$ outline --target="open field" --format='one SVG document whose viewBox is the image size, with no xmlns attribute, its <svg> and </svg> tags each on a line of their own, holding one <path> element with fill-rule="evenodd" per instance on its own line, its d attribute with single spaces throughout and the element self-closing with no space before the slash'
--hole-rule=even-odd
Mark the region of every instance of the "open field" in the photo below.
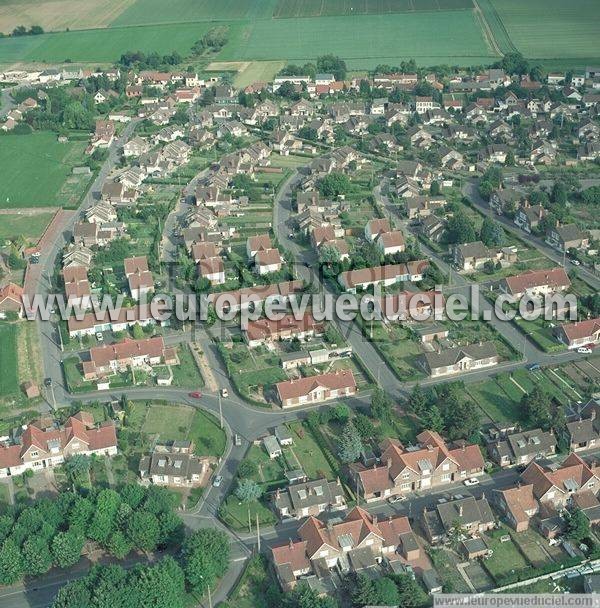
<svg viewBox="0 0 600 608">
<path fill-rule="evenodd" d="M 6 0 L 0 0 L 0 32 L 9 33 L 18 25 L 30 26 L 35 25 L 40 25 L 47 31 L 106 27 L 136 0 Z"/>
<path fill-rule="evenodd" d="M 600 45 L 598 41 L 598 24 L 600 20 L 600 4 L 595 0 L 574 0 L 567 2 L 559 0 L 491 0 L 512 42 L 528 58 L 584 58 L 600 56 Z"/>
<path fill-rule="evenodd" d="M 333 53 L 341 56 L 348 61 L 349 66 L 359 68 L 385 61 L 396 61 L 402 58 L 413 57 L 419 62 L 472 63 L 493 55 L 486 43 L 472 11 L 439 11 L 434 13 L 417 13 L 366 15 L 358 19 L 351 16 L 320 18 L 265 20 L 230 28 L 230 40 L 219 56 L 223 60 L 268 60 L 285 59 L 291 61 L 311 60 L 324 53 Z"/>
<path fill-rule="evenodd" d="M 274 77 L 284 66 L 286 62 L 280 61 L 255 61 L 245 65 L 247 66 L 238 72 L 234 79 L 234 86 L 241 88 L 256 82 L 268 82 L 272 81 Z"/>
<path fill-rule="evenodd" d="M 272 15 L 276 18 L 288 18 L 343 15 L 355 15 L 410 12 L 419 11 L 430 11 L 468 9 L 473 7 L 472 0 L 279 0 Z"/>
<path fill-rule="evenodd" d="M 17 362 L 17 326 L 14 324 L 0 324 L 0 368 L 3 372 L 0 376 L 0 400 L 15 395 L 19 392 Z"/>
<path fill-rule="evenodd" d="M 172 0 L 167 3 L 161 0 L 137 0 L 123 12 L 113 21 L 112 25 L 119 26 L 140 25 L 158 23 L 183 23 L 197 21 L 237 20 L 248 19 L 271 18 L 276 0 L 218 0 Z"/>
<path fill-rule="evenodd" d="M 82 164 L 85 142 L 58 143 L 55 133 L 45 132 L 37 132 L 29 135 L 13 135 L 3 136 L 0 140 L 0 165 L 3 169 L 0 184 L 0 205 L 4 208 L 62 206 L 76 206 L 89 180 L 89 176 L 71 176 L 72 167 Z"/>
<path fill-rule="evenodd" d="M 0 215 L 0 242 L 9 239 L 19 236 L 23 236 L 27 239 L 36 240 L 40 237 L 47 225 L 48 225 L 54 214 L 49 212 L 43 212 L 41 213 L 32 215 L 4 214 Z"/>
</svg>

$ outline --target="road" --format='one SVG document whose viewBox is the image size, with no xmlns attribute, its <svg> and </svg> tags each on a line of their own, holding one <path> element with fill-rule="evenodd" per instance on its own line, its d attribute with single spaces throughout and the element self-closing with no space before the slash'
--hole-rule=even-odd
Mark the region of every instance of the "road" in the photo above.
<svg viewBox="0 0 600 608">
<path fill-rule="evenodd" d="M 462 191 L 464 195 L 472 202 L 475 207 L 485 215 L 493 218 L 500 223 L 505 229 L 518 237 L 527 241 L 527 243 L 533 246 L 540 252 L 558 265 L 563 266 L 567 272 L 574 271 L 587 283 L 596 290 L 600 289 L 600 278 L 591 271 L 581 266 L 576 266 L 572 264 L 570 260 L 561 253 L 549 246 L 543 239 L 533 235 L 528 234 L 518 228 L 510 219 L 503 216 L 498 216 L 494 211 L 490 209 L 488 202 L 483 199 L 479 194 L 477 181 L 470 181 L 464 184 Z"/>
<path fill-rule="evenodd" d="M 9 87 L 0 89 L 0 118 L 4 118 L 16 105 L 11 95 L 12 91 L 18 87 Z"/>
</svg>

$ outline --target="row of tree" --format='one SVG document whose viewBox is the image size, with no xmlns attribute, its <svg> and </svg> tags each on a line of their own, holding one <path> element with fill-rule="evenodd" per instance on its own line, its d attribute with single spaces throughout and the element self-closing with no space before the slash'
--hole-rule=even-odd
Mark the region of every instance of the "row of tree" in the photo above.
<svg viewBox="0 0 600 608">
<path fill-rule="evenodd" d="M 93 490 L 86 495 L 79 491 L 61 493 L 55 501 L 43 497 L 35 503 L 13 513 L 0 516 L 0 584 L 11 584 L 26 576 L 42 575 L 52 567 L 68 568 L 79 561 L 85 541 L 93 541 L 114 557 L 122 560 L 133 550 L 152 552 L 159 548 L 166 548 L 182 541 L 183 535 L 183 523 L 174 511 L 178 498 L 166 489 L 153 486 L 146 488 L 136 484 L 130 484 L 117 491 L 111 489 Z M 69 471 L 73 475 L 82 471 Z"/>
</svg>

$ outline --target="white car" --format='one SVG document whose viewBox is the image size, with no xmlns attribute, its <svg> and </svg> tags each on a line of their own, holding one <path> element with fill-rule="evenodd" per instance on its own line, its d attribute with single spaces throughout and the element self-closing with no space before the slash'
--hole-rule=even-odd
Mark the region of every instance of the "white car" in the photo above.
<svg viewBox="0 0 600 608">
<path fill-rule="evenodd" d="M 579 347 L 577 350 L 578 353 L 583 354 L 590 354 L 592 353 L 592 349 L 588 347 Z"/>
<path fill-rule="evenodd" d="M 219 487 L 221 484 L 223 480 L 223 477 L 219 475 L 214 478 L 213 483 L 212 485 L 215 487 Z"/>
<path fill-rule="evenodd" d="M 229 396 L 228 389 L 226 388 L 222 388 L 221 391 L 221 396 L 224 398 L 228 398 Z"/>
<path fill-rule="evenodd" d="M 474 486 L 479 485 L 479 480 L 476 478 L 469 478 L 464 481 L 464 485 L 467 486 Z"/>
<path fill-rule="evenodd" d="M 95 335 L 98 342 L 103 342 L 103 334 L 101 332 L 97 332 Z"/>
<path fill-rule="evenodd" d="M 571 260 L 571 263 L 576 266 L 579 266 L 581 264 L 579 260 L 575 259 Z"/>
</svg>

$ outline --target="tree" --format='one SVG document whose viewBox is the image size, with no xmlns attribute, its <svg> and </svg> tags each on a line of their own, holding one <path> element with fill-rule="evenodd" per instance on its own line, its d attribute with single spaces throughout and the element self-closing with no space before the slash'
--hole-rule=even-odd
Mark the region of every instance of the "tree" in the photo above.
<svg viewBox="0 0 600 608">
<path fill-rule="evenodd" d="M 202 529 L 195 532 L 186 538 L 182 547 L 182 561 L 185 579 L 191 590 L 203 594 L 208 585 L 212 585 L 217 576 L 223 576 L 229 567 L 230 547 L 227 535 L 223 531 L 212 529 Z"/>
<path fill-rule="evenodd" d="M 23 573 L 22 557 L 18 545 L 9 537 L 2 545 L 0 549 L 0 585 L 9 585 L 14 583 L 20 579 Z"/>
<path fill-rule="evenodd" d="M 235 491 L 236 496 L 243 502 L 247 503 L 256 501 L 262 496 L 262 488 L 258 483 L 251 479 L 240 479 Z"/>
<path fill-rule="evenodd" d="M 464 399 L 462 390 L 460 384 L 452 386 L 448 385 L 444 387 L 445 390 L 440 392 L 440 402 L 442 406 L 441 410 L 448 437 L 452 440 L 461 439 L 468 439 L 476 434 L 480 425 L 480 419 L 479 414 L 473 403 Z"/>
<path fill-rule="evenodd" d="M 345 61 L 339 57 L 332 54 L 327 54 L 317 58 L 317 71 L 324 73 L 331 73 L 337 81 L 343 81 L 346 77 L 347 70 Z"/>
<path fill-rule="evenodd" d="M 122 559 L 130 553 L 133 547 L 132 543 L 130 542 L 122 531 L 118 530 L 111 534 L 106 544 L 106 549 L 114 556 L 118 559 Z"/>
<path fill-rule="evenodd" d="M 96 510 L 88 530 L 88 537 L 104 545 L 113 530 L 116 516 L 121 499 L 118 493 L 110 489 L 104 489 L 99 492 L 96 502 Z"/>
<path fill-rule="evenodd" d="M 536 386 L 531 393 L 524 395 L 521 400 L 521 407 L 525 417 L 531 426 L 535 427 L 539 427 L 545 430 L 549 428 L 551 418 L 550 407 L 551 397 L 545 390 L 540 387 Z"/>
<path fill-rule="evenodd" d="M 367 605 L 377 605 L 379 603 L 375 587 L 372 579 L 365 574 L 359 573 L 353 579 L 351 585 L 351 595 L 352 605 L 357 608 L 361 608 Z"/>
<path fill-rule="evenodd" d="M 373 418 L 381 420 L 385 422 L 390 422 L 392 417 L 393 405 L 392 400 L 389 395 L 378 386 L 377 386 L 372 396 L 371 403 L 371 415 Z"/>
<path fill-rule="evenodd" d="M 341 424 L 346 424 L 350 417 L 350 408 L 345 404 L 341 403 L 337 405 L 330 408 L 330 419 Z"/>
<path fill-rule="evenodd" d="M 553 186 L 552 191 L 550 197 L 551 202 L 555 205 L 561 207 L 566 206 L 568 198 L 568 191 L 566 186 L 564 182 L 560 181 L 556 181 Z"/>
<path fill-rule="evenodd" d="M 398 606 L 400 599 L 400 594 L 393 580 L 385 576 L 379 578 L 374 581 L 374 589 L 377 600 L 377 604 L 383 606 Z"/>
<path fill-rule="evenodd" d="M 438 406 L 434 402 L 424 411 L 421 417 L 423 428 L 437 432 L 443 432 L 445 425 L 444 418 Z"/>
<path fill-rule="evenodd" d="M 66 460 L 63 466 L 72 483 L 76 483 L 84 479 L 88 479 L 88 475 L 91 467 L 91 461 L 89 456 L 82 454 L 76 454 Z"/>
<path fill-rule="evenodd" d="M 345 463 L 355 462 L 359 458 L 361 453 L 363 450 L 363 445 L 360 437 L 352 422 L 350 420 L 344 427 L 339 441 L 338 448 L 340 459 Z"/>
<path fill-rule="evenodd" d="M 319 597 L 318 592 L 312 589 L 306 583 L 301 583 L 296 586 L 293 591 L 285 595 L 281 608 L 338 608 L 338 603 L 334 598 L 327 596 Z"/>
<path fill-rule="evenodd" d="M 139 340 L 143 339 L 145 335 L 143 329 L 140 324 L 136 322 L 133 326 L 132 329 L 132 334 L 134 339 Z"/>
<path fill-rule="evenodd" d="M 156 515 L 152 513 L 144 511 L 135 511 L 128 521 L 126 530 L 127 536 L 135 548 L 139 549 L 146 552 L 151 552 L 155 550 L 158 544 L 160 532 L 158 520 Z"/>
<path fill-rule="evenodd" d="M 459 244 L 472 242 L 476 240 L 476 235 L 473 223 L 463 210 L 458 210 L 448 222 L 447 235 L 447 239 L 449 243 L 454 243 Z"/>
<path fill-rule="evenodd" d="M 418 606 L 422 606 L 426 604 L 428 599 L 427 595 L 421 586 L 415 581 L 413 577 L 407 574 L 398 574 L 390 576 L 395 583 L 399 594 L 399 598 L 397 603 L 400 608 L 412 608 Z"/>
<path fill-rule="evenodd" d="M 505 54 L 501 60 L 496 63 L 494 67 L 498 67 L 504 69 L 509 74 L 514 74 L 521 75 L 529 73 L 529 63 L 520 52 L 510 52 Z"/>
<path fill-rule="evenodd" d="M 320 264 L 328 266 L 332 266 L 340 261 L 340 253 L 336 246 L 325 244 L 319 248 L 319 260 Z"/>
<path fill-rule="evenodd" d="M 417 416 L 421 416 L 426 410 L 428 404 L 428 400 L 424 391 L 421 386 L 417 383 L 413 388 L 409 397 L 408 402 L 409 407 Z"/>
<path fill-rule="evenodd" d="M 238 477 L 243 478 L 247 478 L 254 477 L 258 472 L 258 467 L 256 463 L 252 460 L 248 458 L 244 458 L 240 463 L 238 467 L 237 472 Z"/>
<path fill-rule="evenodd" d="M 348 193 L 351 187 L 350 181 L 347 175 L 337 172 L 333 172 L 318 180 L 317 185 L 321 194 L 326 197 L 336 197 L 340 195 L 344 195 Z"/>
<path fill-rule="evenodd" d="M 439 182 L 440 181 L 434 180 L 431 182 L 430 189 L 430 195 L 433 196 L 439 196 L 441 193 L 441 186 Z"/>
<path fill-rule="evenodd" d="M 485 217 L 482 224 L 480 232 L 480 240 L 488 247 L 502 247 L 505 241 L 505 235 L 502 226 L 495 220 L 489 217 Z"/>
<path fill-rule="evenodd" d="M 38 576 L 47 572 L 52 567 L 52 557 L 46 540 L 39 537 L 30 537 L 23 543 L 22 550 L 22 563 L 25 575 Z"/>
<path fill-rule="evenodd" d="M 52 539 L 51 548 L 54 564 L 61 568 L 67 568 L 73 565 L 79 561 L 85 540 L 81 534 L 73 530 L 69 530 L 65 532 L 60 532 Z"/>
<path fill-rule="evenodd" d="M 151 606 L 155 608 L 183 608 L 184 604 L 185 582 L 184 573 L 181 567 L 171 556 L 167 556 L 155 565 L 143 568 L 134 573 L 136 594 L 139 598 L 139 606 Z"/>
<path fill-rule="evenodd" d="M 581 509 L 577 508 L 570 512 L 565 513 L 566 525 L 566 533 L 568 537 L 577 543 L 580 543 L 590 535 L 590 522 Z"/>
</svg>

